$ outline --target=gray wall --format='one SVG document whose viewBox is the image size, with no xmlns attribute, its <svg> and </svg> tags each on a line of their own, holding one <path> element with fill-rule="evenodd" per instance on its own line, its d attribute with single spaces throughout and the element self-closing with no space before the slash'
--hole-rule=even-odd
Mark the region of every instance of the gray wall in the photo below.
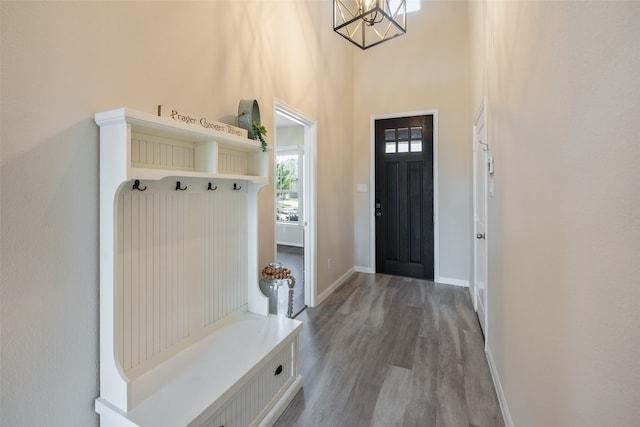
<svg viewBox="0 0 640 427">
<path fill-rule="evenodd" d="M 495 157 L 495 197 L 489 199 L 489 355 L 493 361 L 513 423 L 519 427 L 556 426 L 628 426 L 637 424 L 640 417 L 640 317 L 638 309 L 640 298 L 640 168 L 640 120 L 640 2 L 502 2 L 484 1 L 471 3 L 472 85 L 472 106 L 479 106 L 482 95 L 487 95 L 490 154 Z"/>
<path fill-rule="evenodd" d="M 318 122 L 318 203 L 334 213 L 319 219 L 318 255 L 341 260 L 330 270 L 318 270 L 318 289 L 320 293 L 353 266 L 353 220 L 353 210 L 349 188 L 330 185 L 335 176 L 351 181 L 352 150 L 350 146 L 352 123 L 352 96 L 344 94 L 352 83 L 351 50 L 325 23 L 324 17 L 331 15 L 330 2 L 22 2 L 1 2 L 2 105 L 1 150 L 1 361 L 0 424 L 8 426 L 90 426 L 99 423 L 92 406 L 98 390 L 98 129 L 92 118 L 96 112 L 123 107 L 154 113 L 160 103 L 217 120 L 233 122 L 240 98 L 257 98 L 260 104 L 263 122 L 272 132 L 274 96 Z M 263 265 L 274 257 L 273 184 L 260 192 L 260 260 Z M 337 154 L 343 161 L 325 165 Z"/>
</svg>

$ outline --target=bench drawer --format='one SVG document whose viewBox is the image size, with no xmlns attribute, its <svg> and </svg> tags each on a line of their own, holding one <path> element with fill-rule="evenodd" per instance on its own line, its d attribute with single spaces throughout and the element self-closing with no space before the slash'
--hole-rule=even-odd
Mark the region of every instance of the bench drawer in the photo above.
<svg viewBox="0 0 640 427">
<path fill-rule="evenodd" d="M 278 353 L 267 363 L 266 367 L 256 374 L 241 390 L 236 393 L 225 406 L 208 420 L 202 427 L 244 427 L 256 425 L 268 412 L 286 389 L 291 385 L 295 378 L 295 369 L 292 357 L 295 343 L 291 343 Z"/>
</svg>

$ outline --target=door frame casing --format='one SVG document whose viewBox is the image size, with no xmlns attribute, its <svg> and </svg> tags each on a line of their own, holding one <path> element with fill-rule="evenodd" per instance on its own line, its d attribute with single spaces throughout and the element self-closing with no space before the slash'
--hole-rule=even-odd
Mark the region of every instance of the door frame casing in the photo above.
<svg viewBox="0 0 640 427">
<path fill-rule="evenodd" d="M 375 195 L 376 191 L 375 182 L 375 122 L 378 120 L 429 115 L 433 116 L 433 197 L 434 257 L 433 261 L 434 265 L 434 281 L 439 281 L 439 239 L 438 200 L 438 109 L 431 109 L 429 110 L 423 110 L 370 116 L 370 200 L 369 204 L 370 210 L 370 222 L 371 220 L 370 235 L 371 246 L 370 255 L 370 263 L 372 272 L 376 273 L 376 250 L 375 227 L 376 223 L 375 214 Z"/>
<path fill-rule="evenodd" d="M 276 141 L 276 117 L 278 113 L 284 114 L 304 127 L 304 143 L 303 172 L 305 176 L 303 182 L 303 212 L 305 224 L 303 228 L 304 264 L 304 296 L 305 304 L 310 307 L 315 307 L 317 299 L 317 287 L 316 278 L 317 264 L 316 260 L 317 242 L 316 203 L 316 188 L 317 124 L 315 120 L 274 97 L 273 104 L 274 142 Z M 274 246 L 277 245 L 275 234 L 276 221 L 274 219 Z M 275 150 L 274 150 L 273 163 L 275 172 Z M 275 180 L 274 182 L 274 201 L 275 199 Z"/>
<path fill-rule="evenodd" d="M 473 155 L 473 214 L 472 218 L 473 222 L 473 242 L 472 246 L 473 256 L 473 270 L 471 278 L 472 288 L 472 300 L 475 311 L 478 312 L 478 285 L 476 281 L 477 268 L 478 264 L 476 235 L 478 233 L 476 221 L 478 189 L 477 176 L 478 172 L 477 167 L 478 144 L 486 145 L 486 150 L 483 150 L 488 161 L 489 155 L 489 149 L 487 123 L 486 97 L 483 97 L 474 118 L 473 125 L 473 141 L 472 145 Z M 485 350 L 487 347 L 489 332 L 488 320 L 489 304 L 489 282 L 488 241 L 490 237 L 488 231 L 488 220 L 489 178 L 487 175 L 484 180 L 483 190 L 484 196 L 483 210 L 484 222 L 484 237 L 481 242 L 484 247 L 484 288 L 485 300 L 482 305 L 483 311 L 483 316 L 482 323 L 484 327 L 483 332 L 485 339 Z M 482 125 L 481 138 L 485 143 L 480 143 L 477 138 L 477 130 L 480 125 Z M 486 163 L 483 167 L 483 173 L 488 174 Z"/>
</svg>

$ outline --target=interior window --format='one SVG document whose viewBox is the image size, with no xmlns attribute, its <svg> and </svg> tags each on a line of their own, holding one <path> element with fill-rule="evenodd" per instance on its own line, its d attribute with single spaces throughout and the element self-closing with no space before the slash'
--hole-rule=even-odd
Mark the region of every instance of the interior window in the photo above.
<svg viewBox="0 0 640 427">
<path fill-rule="evenodd" d="M 278 154 L 276 157 L 276 209 L 277 221 L 282 222 L 297 223 L 299 219 L 298 179 L 298 165 L 299 157 L 297 153 L 295 154 Z"/>
</svg>

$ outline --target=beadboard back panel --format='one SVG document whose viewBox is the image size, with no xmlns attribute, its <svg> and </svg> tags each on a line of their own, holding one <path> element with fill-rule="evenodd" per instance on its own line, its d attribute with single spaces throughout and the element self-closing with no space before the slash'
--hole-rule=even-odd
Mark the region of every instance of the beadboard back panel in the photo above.
<svg viewBox="0 0 640 427">
<path fill-rule="evenodd" d="M 126 186 L 121 189 L 116 199 L 116 276 L 115 280 L 116 328 L 120 330 L 116 350 L 122 369 L 132 376 L 165 359 L 201 337 L 218 322 L 232 314 L 247 310 L 248 293 L 247 289 L 248 277 L 246 265 L 247 241 L 247 191 L 239 183 L 234 191 L 229 183 L 214 185 L 216 191 L 207 191 L 206 182 L 199 179 L 181 179 L 181 187 L 184 191 L 176 190 L 176 181 L 168 178 L 157 182 L 145 182 L 146 191 L 138 191 Z"/>
<path fill-rule="evenodd" d="M 249 158 L 247 153 L 241 151 L 226 149 L 219 149 L 219 163 L 218 167 L 220 173 L 237 174 L 243 175 L 249 173 Z"/>
<path fill-rule="evenodd" d="M 246 189 L 230 190 L 226 188 L 219 188 L 216 192 L 215 197 L 204 197 L 204 227 L 203 234 L 205 238 L 203 246 L 204 263 L 204 296 L 202 300 L 202 306 L 204 314 L 202 327 L 206 327 L 241 308 L 246 308 L 248 301 L 247 285 L 248 281 L 245 255 L 247 251 L 247 227 L 243 212 L 247 211 Z"/>
<path fill-rule="evenodd" d="M 153 135 L 148 135 L 137 133 L 132 133 L 131 140 L 131 164 L 135 167 L 174 170 L 191 171 L 195 171 L 195 152 L 194 143 L 165 138 Z"/>
</svg>

